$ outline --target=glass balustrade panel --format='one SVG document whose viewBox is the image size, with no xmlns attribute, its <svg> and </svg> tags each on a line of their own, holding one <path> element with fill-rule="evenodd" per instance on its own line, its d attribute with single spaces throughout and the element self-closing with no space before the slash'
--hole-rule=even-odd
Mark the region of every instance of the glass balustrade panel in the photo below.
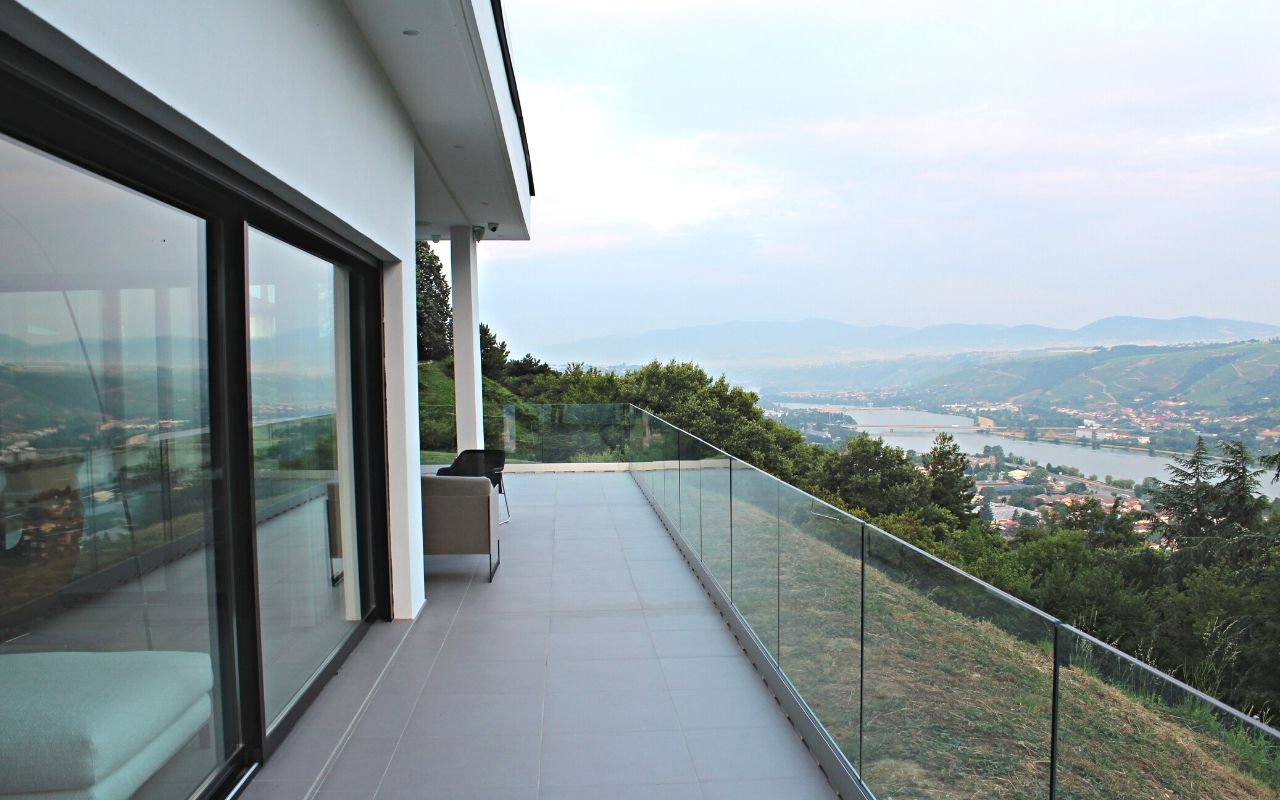
<svg viewBox="0 0 1280 800">
<path fill-rule="evenodd" d="M 875 528 L 866 527 L 861 775 L 878 797 L 952 798 L 973 797 L 1017 799 L 1048 797 L 1053 694 L 1052 621 Z"/>
<path fill-rule="evenodd" d="M 862 523 L 791 487 L 783 485 L 779 501 L 780 554 L 779 559 L 779 665 L 853 767 L 859 767 L 862 677 L 861 673 Z"/>
<path fill-rule="evenodd" d="M 1058 631 L 1059 699 L 1057 747 L 1057 797 L 1066 800 L 1125 800 L 1137 797 L 1193 797 L 1272 800 L 1280 795 L 1280 735 L 1191 691 L 1148 666 L 1065 625 Z"/>
<path fill-rule="evenodd" d="M 753 629 L 771 656 L 777 659 L 779 583 L 779 510 L 780 494 L 783 484 L 760 470 L 735 460 L 732 464 L 732 602 Z"/>
</svg>

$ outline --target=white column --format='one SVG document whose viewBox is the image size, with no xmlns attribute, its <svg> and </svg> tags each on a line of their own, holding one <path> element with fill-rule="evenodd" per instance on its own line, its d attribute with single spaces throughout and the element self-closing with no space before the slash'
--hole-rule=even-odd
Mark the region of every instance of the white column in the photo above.
<svg viewBox="0 0 1280 800">
<path fill-rule="evenodd" d="M 458 451 L 483 448 L 484 444 L 478 296 L 478 276 L 476 252 L 476 240 L 471 226 L 455 226 L 450 228 L 451 276 L 452 298 L 456 430 Z"/>
<path fill-rule="evenodd" d="M 383 318 L 387 428 L 388 528 L 391 567 L 392 611 L 395 619 L 413 619 L 425 603 L 425 585 L 422 537 L 421 474 L 419 441 L 416 321 L 415 265 L 411 259 L 385 267 L 382 276 Z"/>
</svg>

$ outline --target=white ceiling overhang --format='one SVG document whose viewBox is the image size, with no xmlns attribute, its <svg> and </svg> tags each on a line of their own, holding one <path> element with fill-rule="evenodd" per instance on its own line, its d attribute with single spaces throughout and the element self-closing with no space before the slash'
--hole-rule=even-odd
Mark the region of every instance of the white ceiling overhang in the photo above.
<svg viewBox="0 0 1280 800">
<path fill-rule="evenodd" d="M 347 0 L 347 6 L 388 76 L 416 130 L 415 176 L 417 236 L 448 238 L 450 226 L 484 226 L 486 239 L 528 240 L 532 182 L 518 100 L 498 0 Z M 498 224 L 497 232 L 489 232 L 491 222 Z"/>
</svg>

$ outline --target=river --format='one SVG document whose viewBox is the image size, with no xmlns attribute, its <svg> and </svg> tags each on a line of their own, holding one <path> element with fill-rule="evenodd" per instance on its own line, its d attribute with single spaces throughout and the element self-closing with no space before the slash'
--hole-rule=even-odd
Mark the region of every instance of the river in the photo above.
<svg viewBox="0 0 1280 800">
<path fill-rule="evenodd" d="M 947 430 L 952 427 L 973 427 L 972 418 L 907 409 L 862 407 L 804 403 L 781 403 L 783 407 L 842 412 L 852 415 L 861 428 L 895 446 L 919 452 L 927 451 L 938 432 L 950 432 L 965 453 L 981 454 L 985 446 L 1000 446 L 1008 453 L 1035 460 L 1040 464 L 1066 465 L 1080 469 L 1086 475 L 1095 474 L 1101 478 L 1107 475 L 1140 481 L 1147 477 L 1167 479 L 1169 457 L 1153 456 L 1138 452 L 1092 448 L 1049 442 L 1033 442 L 966 430 Z M 1280 497 L 1280 484 L 1270 483 L 1269 476 L 1263 476 L 1262 492 L 1273 499 Z M 937 426 L 897 429 L 893 426 Z"/>
</svg>

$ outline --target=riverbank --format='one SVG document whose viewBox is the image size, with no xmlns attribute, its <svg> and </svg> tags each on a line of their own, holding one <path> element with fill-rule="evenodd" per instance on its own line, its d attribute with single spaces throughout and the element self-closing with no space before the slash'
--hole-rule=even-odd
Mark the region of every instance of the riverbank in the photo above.
<svg viewBox="0 0 1280 800">
<path fill-rule="evenodd" d="M 998 446 L 1028 460 L 1034 460 L 1040 465 L 1067 465 L 1078 469 L 1085 475 L 1110 476 L 1130 479 L 1138 483 L 1148 477 L 1166 481 L 1169 475 L 1169 467 L 1177 453 L 1151 455 L 1145 450 L 1124 450 L 1116 448 L 1093 448 L 1053 441 L 1035 440 L 1007 436 L 1001 431 L 973 428 L 973 418 L 902 408 L 843 406 L 827 403 L 783 403 L 786 408 L 803 408 L 847 413 L 857 421 L 858 427 L 894 446 L 918 452 L 927 452 L 938 432 L 949 432 L 965 454 L 982 454 L 984 447 Z M 1280 485 L 1265 480 L 1259 490 L 1271 499 L 1280 498 Z"/>
<path fill-rule="evenodd" d="M 1005 428 L 996 428 L 991 430 L 991 434 L 1021 441 L 1036 441 L 1057 444 L 1067 447 L 1074 447 L 1084 450 L 1104 449 L 1124 452 L 1145 454 L 1155 457 L 1183 457 L 1189 455 L 1188 451 L 1167 450 L 1147 447 L 1121 444 L 1098 442 L 1096 448 L 1093 442 L 1087 440 L 1083 445 L 1078 438 L 1048 436 L 1041 434 L 1034 440 L 1027 440 L 1023 430 Z"/>
</svg>

